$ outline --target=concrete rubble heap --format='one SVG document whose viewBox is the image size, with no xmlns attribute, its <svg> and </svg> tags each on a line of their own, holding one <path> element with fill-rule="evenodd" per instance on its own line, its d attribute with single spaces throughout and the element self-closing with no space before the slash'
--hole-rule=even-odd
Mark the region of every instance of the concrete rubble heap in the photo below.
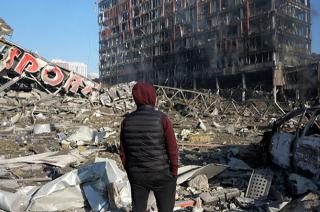
<svg viewBox="0 0 320 212">
<path fill-rule="evenodd" d="M 6 89 L 1 93 L 0 108 L 2 119 L 0 131 L 2 147 L 0 151 L 0 209 L 10 211 L 40 211 L 74 210 L 81 211 L 86 209 L 99 210 L 130 209 L 130 186 L 121 165 L 118 154 L 120 122 L 125 114 L 136 109 L 131 95 L 133 82 L 102 89 L 94 99 L 76 95 L 52 95 L 35 88 L 28 92 Z M 245 211 L 249 210 L 260 211 L 290 211 L 297 207 L 308 208 L 315 208 L 320 206 L 319 191 L 319 174 L 311 175 L 302 170 L 283 166 L 278 161 L 284 162 L 288 160 L 274 147 L 274 142 L 286 147 L 295 134 L 296 117 L 284 118 L 281 123 L 286 127 L 284 135 L 272 131 L 280 125 L 280 120 L 269 123 L 282 112 L 272 105 L 264 116 L 258 116 L 258 111 L 265 111 L 266 104 L 256 101 L 256 110 L 253 110 L 249 103 L 240 103 L 214 95 L 208 91 L 200 92 L 156 86 L 159 101 L 157 107 L 170 115 L 180 148 L 180 164 L 177 191 L 176 211 Z M 256 188 L 256 192 L 249 192 L 249 187 L 254 188 L 256 179 L 265 181 L 267 185 Z M 269 179 L 258 175 L 260 169 L 272 175 Z M 149 205 L 150 209 L 156 208 L 154 199 L 150 198 Z M 264 148 L 272 143 L 270 154 Z M 272 139 L 265 141 L 268 133 L 272 135 Z M 319 109 L 307 109 L 306 114 Z M 58 204 L 65 201 L 67 195 L 68 203 Z M 289 123 L 282 123 L 288 119 Z M 312 139 L 305 139 L 304 143 Z M 320 168 L 314 167 L 317 172 Z"/>
<path fill-rule="evenodd" d="M 9 54 L 1 57 L 3 75 L 1 79 L 3 85 L 0 89 L 0 135 L 1 139 L 0 158 L 0 209 L 7 211 L 83 211 L 130 210 L 130 184 L 121 165 L 118 154 L 120 125 L 124 115 L 136 109 L 131 94 L 131 90 L 134 83 L 120 84 L 110 87 L 96 86 L 83 79 L 80 84 L 75 80 L 68 82 L 72 73 L 60 70 L 64 77 L 58 87 L 52 85 L 55 76 L 47 76 L 45 60 L 32 70 L 29 62 L 18 73 L 20 64 L 27 53 L 22 53 L 22 49 L 6 43 L 1 51 Z M 287 211 L 316 210 L 320 208 L 319 172 L 319 123 L 320 107 L 293 110 L 284 116 L 283 111 L 290 111 L 289 107 L 280 108 L 266 98 L 254 99 L 242 102 L 222 98 L 208 90 L 198 91 L 156 86 L 158 98 L 157 107 L 168 114 L 175 130 L 180 152 L 180 167 L 178 173 L 176 201 L 175 211 Z M 155 199 L 151 196 L 148 202 L 150 211 L 156 211 Z M 56 73 L 61 73 L 53 67 Z"/>
</svg>

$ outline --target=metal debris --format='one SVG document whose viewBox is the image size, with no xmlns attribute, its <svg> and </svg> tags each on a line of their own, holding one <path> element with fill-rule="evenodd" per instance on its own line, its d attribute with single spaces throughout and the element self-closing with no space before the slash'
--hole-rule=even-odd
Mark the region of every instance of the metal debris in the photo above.
<svg viewBox="0 0 320 212">
<path fill-rule="evenodd" d="M 272 171 L 268 170 L 262 170 L 254 170 L 251 176 L 248 187 L 246 193 L 246 197 L 254 199 L 264 199 L 268 196 L 272 181 L 273 175 Z"/>
<path fill-rule="evenodd" d="M 105 87 L 89 97 L 75 94 L 63 95 L 58 92 L 55 96 L 40 88 L 23 91 L 19 88 L 13 89 L 17 84 L 13 84 L 10 91 L 5 90 L 0 98 L 0 114 L 2 121 L 0 128 L 0 134 L 4 148 L 0 150 L 0 177 L 8 182 L 6 189 L 11 189 L 9 193 L 1 193 L 13 198 L 8 202 L 20 200 L 23 207 L 30 201 L 21 195 L 21 187 L 32 185 L 42 187 L 60 177 L 94 163 L 92 159 L 96 156 L 111 158 L 119 162 L 118 154 L 120 125 L 124 115 L 135 109 L 130 90 L 133 84 L 129 83 L 110 87 Z M 263 148 L 270 149 L 270 139 L 274 144 L 283 142 L 283 132 L 279 131 L 279 139 L 275 139 L 277 134 L 271 132 L 267 145 L 258 144 L 263 134 L 269 125 L 271 119 L 281 114 L 278 109 L 270 107 L 264 115 L 259 117 L 251 113 L 243 112 L 247 107 L 239 103 L 216 96 L 209 97 L 209 91 L 195 92 L 187 90 L 178 90 L 167 87 L 158 87 L 158 108 L 167 112 L 171 120 L 177 136 L 180 149 L 180 167 L 177 181 L 179 185 L 177 191 L 177 208 L 191 211 L 200 196 L 204 201 L 200 209 L 216 211 L 244 208 L 265 209 L 271 205 L 272 193 L 265 199 L 247 203 L 241 200 L 245 195 L 250 179 L 252 169 L 261 168 L 266 166 L 264 159 L 271 155 Z M 67 188 L 61 191 L 70 194 L 70 204 L 61 205 L 61 208 L 76 208 L 96 210 L 107 207 L 119 207 L 125 205 L 130 208 L 130 194 L 127 180 L 120 183 L 112 183 L 105 187 L 109 201 L 100 195 L 102 191 L 91 186 L 86 186 L 89 182 L 71 188 Z M 277 182 L 293 170 L 306 177 L 307 172 L 315 169 L 310 165 L 311 169 L 294 169 L 302 166 L 283 166 L 283 173 L 277 171 L 271 184 L 278 184 L 280 194 L 287 188 L 285 182 Z M 33 201 L 32 206 L 44 210 L 53 210 L 54 206 L 48 209 L 47 198 L 56 196 L 60 192 L 54 192 Z M 279 158 L 279 150 L 276 144 L 271 150 L 273 158 L 267 162 L 284 161 L 288 158 Z M 48 120 L 52 123 L 45 133 L 38 133 L 35 126 L 48 126 Z M 300 149 L 315 140 L 302 138 Z M 195 180 L 200 178 L 205 175 L 208 180 L 205 186 Z M 297 122 L 291 120 L 287 127 L 292 132 Z M 273 121 L 273 127 L 278 126 L 279 120 Z M 265 110 L 264 106 L 256 106 L 257 110 Z M 200 127 L 201 123 L 205 124 L 206 131 Z M 203 95 L 204 99 L 197 97 L 199 93 Z M 12 210 L 17 211 L 21 210 L 20 206 Z M 290 140 L 282 145 L 292 144 Z M 85 190 L 86 196 L 79 196 Z M 9 208 L 13 205 L 6 205 L 2 208 Z M 214 111 L 220 115 L 210 115 Z M 49 170 L 48 167 L 54 167 L 56 170 Z M 287 198 L 279 201 L 289 202 Z M 88 200 L 90 204 L 86 205 L 84 200 Z M 318 128 L 311 127 L 311 131 Z M 155 208 L 153 203 L 150 207 Z M 31 181 L 37 179 L 41 181 Z"/>
</svg>

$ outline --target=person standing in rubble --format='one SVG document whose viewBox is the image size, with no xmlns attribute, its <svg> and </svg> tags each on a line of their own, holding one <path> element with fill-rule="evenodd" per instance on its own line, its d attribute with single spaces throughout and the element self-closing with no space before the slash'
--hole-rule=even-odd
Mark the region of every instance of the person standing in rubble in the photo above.
<svg viewBox="0 0 320 212">
<path fill-rule="evenodd" d="M 132 95 L 137 106 L 137 110 L 128 115 L 123 121 L 121 127 L 120 142 L 120 156 L 124 167 L 127 173 L 131 186 L 133 212 L 145 212 L 147 209 L 147 204 L 149 192 L 153 191 L 156 199 L 157 207 L 159 212 L 169 212 L 173 211 L 175 200 L 176 186 L 178 163 L 178 149 L 173 129 L 167 116 L 163 113 L 155 109 L 156 99 L 156 94 L 155 89 L 151 84 L 145 83 L 137 83 L 132 90 Z"/>
</svg>

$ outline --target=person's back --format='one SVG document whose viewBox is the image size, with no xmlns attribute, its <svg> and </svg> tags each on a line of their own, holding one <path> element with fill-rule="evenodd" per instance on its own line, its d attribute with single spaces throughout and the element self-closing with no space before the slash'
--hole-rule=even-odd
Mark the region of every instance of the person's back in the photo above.
<svg viewBox="0 0 320 212">
<path fill-rule="evenodd" d="M 152 106 L 145 105 L 139 107 L 137 111 L 134 112 L 127 117 L 124 122 L 124 137 L 123 137 L 126 142 L 127 158 L 127 163 L 128 171 L 132 173 L 135 172 L 153 172 L 162 171 L 169 168 L 168 157 L 166 153 L 165 141 L 162 124 L 162 118 L 164 114 L 160 112 L 154 110 Z"/>
<path fill-rule="evenodd" d="M 146 212 L 148 195 L 150 190 L 154 192 L 157 202 L 159 212 L 166 211 L 172 211 L 174 206 L 175 196 L 176 182 L 178 159 L 178 150 L 174 134 L 169 120 L 165 114 L 154 109 L 156 98 L 155 91 L 152 85 L 144 83 L 137 83 L 134 87 L 132 93 L 137 106 L 137 110 L 126 117 L 122 123 L 121 132 L 121 142 L 120 155 L 124 166 L 127 172 L 129 180 L 131 184 L 133 207 L 134 212 Z"/>
</svg>

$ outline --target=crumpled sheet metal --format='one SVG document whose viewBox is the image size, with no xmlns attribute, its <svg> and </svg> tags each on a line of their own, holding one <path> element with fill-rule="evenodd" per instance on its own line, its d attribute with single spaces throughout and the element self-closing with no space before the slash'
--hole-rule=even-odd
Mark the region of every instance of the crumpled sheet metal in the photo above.
<svg viewBox="0 0 320 212">
<path fill-rule="evenodd" d="M 102 192 L 95 190 L 91 184 L 90 183 L 87 185 L 83 185 L 83 190 L 86 197 L 93 212 L 94 211 L 100 211 L 104 209 L 106 209 L 106 211 L 109 207 L 109 203 L 105 196 L 104 196 Z"/>
<path fill-rule="evenodd" d="M 26 165 L 27 164 L 48 164 L 59 167 L 63 168 L 72 163 L 82 161 L 84 160 L 81 155 L 80 155 L 78 150 L 73 150 L 68 153 L 69 154 L 63 155 L 55 155 L 59 152 L 48 152 L 22 157 L 17 158 L 7 159 L 0 160 L 0 167 L 13 168 L 22 167 Z"/>
<path fill-rule="evenodd" d="M 79 185 L 85 182 L 93 181 L 99 179 L 101 172 L 104 168 L 104 163 L 97 163 L 82 168 L 78 170 L 74 170 L 42 186 L 38 191 L 33 197 L 28 208 L 31 211 L 47 211 L 66 210 L 72 208 L 83 207 L 85 199 L 82 194 Z M 80 201 L 83 204 L 79 204 Z"/>
<path fill-rule="evenodd" d="M 190 179 L 198 175 L 205 174 L 208 178 L 209 179 L 221 173 L 227 169 L 229 167 L 224 165 L 218 164 L 208 164 L 208 165 L 201 167 L 192 165 L 179 168 L 178 171 L 178 173 L 177 184 L 181 184 L 189 179 Z"/>
<path fill-rule="evenodd" d="M 98 180 L 86 183 L 83 190 L 88 201 L 93 211 L 99 211 L 103 209 L 108 210 L 109 208 L 109 202 L 106 196 L 106 190 L 107 184 L 115 183 L 118 190 L 120 194 L 120 204 L 123 206 L 128 206 L 131 202 L 131 191 L 129 182 L 126 178 L 126 173 L 120 170 L 115 161 L 113 160 L 102 158 L 96 158 L 95 160 L 96 164 L 102 163 L 105 165 Z"/>
<path fill-rule="evenodd" d="M 185 166 L 178 168 L 178 174 L 177 183 L 178 185 L 181 184 L 186 181 L 190 178 L 191 178 L 195 171 L 197 171 L 200 167 L 201 169 L 201 166 L 193 165 L 187 165 L 189 166 Z"/>
<path fill-rule="evenodd" d="M 17 212 L 21 211 L 25 211 L 33 194 L 37 191 L 38 187 L 30 186 L 29 186 L 18 190 L 16 193 L 13 193 L 4 191 L 0 191 L 0 209 L 6 211 L 17 211 Z"/>
<path fill-rule="evenodd" d="M 118 182 L 125 178 L 127 176 L 125 172 L 124 172 L 119 168 L 114 160 L 103 158 L 96 158 L 95 161 L 96 163 L 101 162 L 105 162 L 105 171 L 106 171 L 105 175 L 107 178 L 106 180 L 110 183 Z"/>
<path fill-rule="evenodd" d="M 36 197 L 33 197 L 28 207 L 27 211 L 56 211 L 65 210 L 84 207 L 85 203 L 85 196 L 84 198 L 81 190 L 80 185 L 76 185 L 78 186 L 73 186 L 64 188 L 63 190 L 59 190 L 49 194 L 45 196 L 38 197 L 36 192 Z"/>
<path fill-rule="evenodd" d="M 107 184 L 112 183 L 116 183 L 120 194 L 122 206 L 128 206 L 131 202 L 130 186 L 126 178 L 126 174 L 118 168 L 115 161 L 108 159 L 97 158 L 95 163 L 70 172 L 42 186 L 35 192 L 24 193 L 20 192 L 15 193 L 15 194 L 3 191 L 0 191 L 0 209 L 8 211 L 58 211 L 76 208 L 80 208 L 84 206 L 87 199 L 93 211 L 99 211 L 103 209 L 109 209 L 108 200 L 105 194 Z"/>
</svg>

